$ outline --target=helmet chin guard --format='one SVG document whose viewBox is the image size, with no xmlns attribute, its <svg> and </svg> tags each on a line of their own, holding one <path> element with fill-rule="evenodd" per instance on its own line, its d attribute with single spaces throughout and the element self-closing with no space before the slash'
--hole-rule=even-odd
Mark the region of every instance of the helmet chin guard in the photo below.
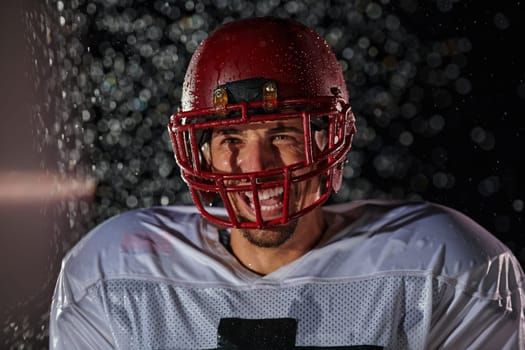
<svg viewBox="0 0 525 350">
<path fill-rule="evenodd" d="M 350 108 L 340 65 L 324 40 L 308 27 L 293 21 L 273 18 L 254 18 L 226 24 L 208 36 L 195 53 L 188 68 L 183 88 L 182 110 L 172 116 L 168 125 L 176 160 L 196 206 L 206 219 L 221 226 L 245 228 L 264 228 L 284 224 L 297 219 L 324 203 L 333 191 L 339 189 L 342 179 L 342 169 L 355 132 L 355 120 Z M 214 170 L 206 160 L 211 132 L 216 128 L 247 126 L 256 123 L 293 120 L 303 128 L 304 159 L 295 163 L 258 171 L 225 173 Z M 215 210 L 209 210 L 209 205 L 224 206 L 227 217 L 217 216 Z M 270 194 L 274 200 L 268 201 Z"/>
</svg>

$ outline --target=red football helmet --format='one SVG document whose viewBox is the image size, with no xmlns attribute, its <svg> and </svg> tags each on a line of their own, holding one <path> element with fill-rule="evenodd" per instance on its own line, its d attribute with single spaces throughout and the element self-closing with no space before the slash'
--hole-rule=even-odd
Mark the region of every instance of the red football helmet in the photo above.
<svg viewBox="0 0 525 350">
<path fill-rule="evenodd" d="M 295 21 L 275 18 L 252 18 L 228 23 L 211 33 L 199 46 L 191 59 L 184 81 L 180 111 L 171 116 L 169 128 L 176 160 L 180 167 L 182 177 L 189 187 L 194 202 L 205 218 L 222 226 L 248 228 L 260 228 L 283 224 L 298 218 L 326 201 L 333 190 L 338 191 L 342 180 L 342 169 L 355 132 L 354 116 L 348 103 L 348 95 L 341 68 L 335 56 L 324 39 L 311 29 Z M 301 120 L 304 149 L 304 159 L 293 164 L 247 172 L 217 172 L 210 167 L 203 152 L 208 149 L 212 130 L 227 126 L 241 127 L 253 123 L 295 119 Z M 314 179 L 319 188 L 314 199 L 307 203 L 292 203 L 290 198 L 295 186 Z M 263 193 L 276 188 L 272 195 L 279 196 L 279 216 L 265 220 L 260 204 L 265 200 Z M 253 209 L 254 218 L 248 220 L 240 216 L 232 199 L 235 195 L 243 197 Z M 218 211 L 205 207 L 219 201 L 226 208 L 227 217 L 218 215 Z"/>
</svg>

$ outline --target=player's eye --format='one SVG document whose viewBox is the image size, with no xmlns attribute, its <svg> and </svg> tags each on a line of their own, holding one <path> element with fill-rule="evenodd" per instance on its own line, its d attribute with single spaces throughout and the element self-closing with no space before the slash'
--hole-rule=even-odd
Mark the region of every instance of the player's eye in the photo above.
<svg viewBox="0 0 525 350">
<path fill-rule="evenodd" d="M 243 141 L 239 138 L 235 137 L 224 137 L 220 142 L 221 145 L 236 145 L 241 143 Z"/>
<path fill-rule="evenodd" d="M 293 135 L 289 134 L 278 134 L 272 136 L 272 139 L 274 143 L 298 143 L 298 138 Z"/>
</svg>

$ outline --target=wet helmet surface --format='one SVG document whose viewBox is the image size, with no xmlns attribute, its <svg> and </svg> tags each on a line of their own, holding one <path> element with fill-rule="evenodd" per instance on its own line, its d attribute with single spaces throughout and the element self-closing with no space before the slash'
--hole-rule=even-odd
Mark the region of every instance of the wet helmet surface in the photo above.
<svg viewBox="0 0 525 350">
<path fill-rule="evenodd" d="M 210 34 L 198 47 L 189 64 L 184 82 L 180 110 L 170 118 L 169 128 L 176 160 L 180 167 L 182 177 L 188 185 L 195 204 L 207 219 L 222 226 L 252 228 L 260 228 L 284 224 L 301 216 L 325 202 L 333 190 L 337 191 L 341 183 L 343 165 L 355 131 L 354 118 L 348 103 L 348 94 L 340 65 L 326 41 L 311 29 L 300 23 L 291 20 L 264 17 L 241 20 L 225 24 Z M 295 119 L 300 119 L 304 136 L 304 160 L 284 166 L 256 171 L 227 173 L 214 171 L 206 162 L 203 150 L 207 149 L 211 132 L 216 128 Z M 283 206 L 279 216 L 266 220 L 262 212 L 260 196 L 263 191 L 278 187 Z M 319 179 L 319 194 L 309 203 L 300 205 L 290 202 L 291 195 L 298 183 Z M 240 194 L 251 199 L 255 219 L 249 220 L 238 216 L 232 197 Z M 209 208 L 209 204 L 226 207 L 226 217 Z"/>
</svg>

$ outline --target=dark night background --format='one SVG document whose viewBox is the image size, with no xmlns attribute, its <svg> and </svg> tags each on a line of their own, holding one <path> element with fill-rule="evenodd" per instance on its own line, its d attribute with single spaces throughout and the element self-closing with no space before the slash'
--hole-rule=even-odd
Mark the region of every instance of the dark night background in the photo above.
<svg viewBox="0 0 525 350">
<path fill-rule="evenodd" d="M 523 2 L 517 1 L 483 3 L 471 1 L 459 1 L 454 3 L 453 10 L 446 13 L 435 12 L 429 2 L 412 15 L 403 17 L 403 23 L 429 40 L 454 36 L 466 36 L 473 43 L 464 72 L 473 87 L 470 93 L 456 98 L 452 106 L 443 112 L 451 124 L 439 142 L 448 150 L 447 168 L 456 176 L 456 186 L 449 191 L 435 191 L 430 196 L 434 200 L 457 208 L 471 216 L 505 242 L 518 256 L 523 266 L 525 262 L 525 247 L 523 204 L 525 190 L 523 186 L 525 156 L 524 151 L 525 124 L 524 117 L 525 107 L 525 53 L 519 48 L 525 28 L 523 21 L 525 15 Z M 472 130 L 477 127 L 492 132 L 494 139 L 493 147 L 473 142 Z M 482 186 L 492 180 L 496 183 L 493 192 Z"/>
<path fill-rule="evenodd" d="M 354 110 L 358 118 L 359 135 L 349 157 L 344 186 L 332 203 L 367 198 L 400 198 L 423 199 L 447 205 L 466 213 L 510 247 L 524 267 L 525 261 L 523 159 L 525 124 L 525 55 L 522 51 L 525 15 L 523 2 L 381 0 L 329 1 L 229 0 L 183 1 L 99 0 L 46 1 L 10 1 L 0 4 L 0 93 L 2 97 L 0 139 L 0 241 L 2 248 L 0 275 L 0 349 L 47 349 L 47 314 L 62 255 L 89 229 L 106 218 L 137 206 L 191 204 L 185 187 L 178 178 L 178 171 L 172 156 L 165 125 L 178 102 L 184 70 L 197 43 L 224 20 L 259 15 L 290 16 L 315 28 L 331 43 L 344 68 Z M 48 178 L 92 178 L 97 184 L 94 196 L 56 197 L 13 202 L 5 193 L 7 179 L 1 175 L 13 170 Z M 25 184 L 30 193 L 32 183 Z"/>
</svg>

